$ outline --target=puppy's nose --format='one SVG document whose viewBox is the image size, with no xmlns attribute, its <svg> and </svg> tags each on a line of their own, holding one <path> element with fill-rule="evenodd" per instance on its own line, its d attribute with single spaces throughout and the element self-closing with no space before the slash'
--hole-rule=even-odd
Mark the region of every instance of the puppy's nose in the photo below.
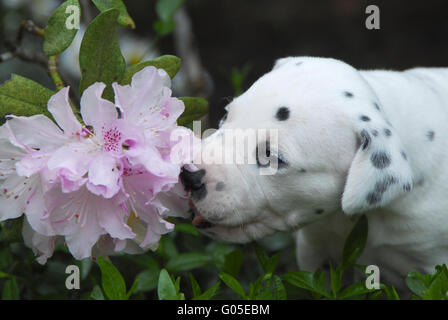
<svg viewBox="0 0 448 320">
<path fill-rule="evenodd" d="M 187 170 L 183 167 L 180 177 L 181 181 L 184 186 L 186 191 L 192 191 L 192 197 L 198 200 L 204 198 L 206 194 L 206 190 L 205 185 L 202 180 L 205 175 L 205 170 L 203 169 L 196 171 L 192 172 Z"/>
</svg>

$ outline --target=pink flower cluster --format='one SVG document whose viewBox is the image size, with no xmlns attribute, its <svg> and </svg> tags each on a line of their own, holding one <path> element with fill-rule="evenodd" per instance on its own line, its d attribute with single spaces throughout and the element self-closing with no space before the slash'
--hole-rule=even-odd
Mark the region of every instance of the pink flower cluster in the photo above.
<svg viewBox="0 0 448 320">
<path fill-rule="evenodd" d="M 96 255 L 123 252 L 135 253 L 157 248 L 161 235 L 173 230 L 173 225 L 162 218 L 166 216 L 178 216 L 186 214 L 188 207 L 186 196 L 177 181 L 182 165 L 188 161 L 172 161 L 171 153 L 177 141 L 172 141 L 171 135 L 174 130 L 182 131 L 186 135 L 192 135 L 190 130 L 177 126 L 176 121 L 185 109 L 182 100 L 171 97 L 170 78 L 164 70 L 147 67 L 134 75 L 131 85 L 122 86 L 114 82 L 115 104 L 101 97 L 106 85 L 102 83 L 95 83 L 85 90 L 81 99 L 81 114 L 84 125 L 79 122 L 72 111 L 68 98 L 69 88 L 62 89 L 48 100 L 48 110 L 58 125 L 42 114 L 29 117 L 8 116 L 8 120 L 0 129 L 0 221 L 16 218 L 25 213 L 23 232 L 25 243 L 33 249 L 42 265 L 51 256 L 57 243 L 65 243 L 75 258 L 82 259 Z"/>
</svg>

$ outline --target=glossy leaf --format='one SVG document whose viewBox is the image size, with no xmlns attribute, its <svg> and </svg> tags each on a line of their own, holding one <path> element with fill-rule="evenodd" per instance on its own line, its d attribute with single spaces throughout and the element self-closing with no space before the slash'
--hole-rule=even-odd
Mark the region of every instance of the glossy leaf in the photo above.
<svg viewBox="0 0 448 320">
<path fill-rule="evenodd" d="M 159 276 L 158 285 L 158 296 L 159 300 L 176 300 L 179 298 L 178 297 L 175 285 L 173 281 L 168 273 L 165 269 L 162 269 Z"/>
<path fill-rule="evenodd" d="M 189 124 L 205 115 L 208 111 L 208 103 L 206 99 L 195 97 L 182 97 L 178 99 L 183 101 L 185 106 L 185 110 L 183 114 L 178 118 L 178 125 L 184 126 Z"/>
<path fill-rule="evenodd" d="M 125 85 L 131 83 L 132 77 L 134 74 L 140 71 L 144 68 L 148 66 L 153 66 L 159 69 L 164 69 L 172 79 L 176 75 L 180 68 L 181 64 L 181 59 L 175 56 L 171 55 L 164 55 L 153 60 L 141 62 L 126 69 L 120 81 L 120 84 Z"/>
<path fill-rule="evenodd" d="M 138 283 L 134 291 L 135 293 L 140 292 L 145 292 L 150 291 L 156 288 L 159 276 L 159 270 L 157 269 L 155 270 L 145 270 L 139 273 L 136 277 L 135 281 Z"/>
<path fill-rule="evenodd" d="M 92 291 L 89 296 L 89 299 L 94 300 L 105 300 L 103 293 L 101 289 L 98 285 L 95 285 L 92 290 Z"/>
<path fill-rule="evenodd" d="M 283 275 L 283 279 L 291 284 L 300 288 L 308 290 L 319 295 L 327 298 L 331 298 L 331 297 L 326 288 L 325 282 L 325 278 L 323 273 L 317 273 L 319 272 L 314 273 L 307 271 L 297 271 L 291 272 Z"/>
<path fill-rule="evenodd" d="M 44 114 L 51 117 L 50 113 L 47 110 L 47 102 L 54 92 L 29 79 L 13 74 L 11 79 L 5 82 L 0 88 L 0 119 L 3 123 L 5 115 L 12 114 L 20 116 L 31 116 L 37 114 Z"/>
<path fill-rule="evenodd" d="M 166 269 L 171 272 L 182 272 L 191 270 L 205 265 L 211 262 L 212 258 L 208 254 L 202 253 L 184 253 L 176 256 L 168 261 L 166 265 Z"/>
<path fill-rule="evenodd" d="M 239 282 L 232 276 L 226 273 L 222 272 L 219 275 L 220 279 L 230 288 L 244 299 L 246 296 L 245 292 L 243 288 Z"/>
<path fill-rule="evenodd" d="M 67 0 L 60 5 L 53 13 L 50 17 L 47 25 L 45 29 L 44 37 L 43 48 L 44 53 L 48 56 L 53 56 L 59 54 L 69 47 L 75 37 L 78 30 L 77 28 L 68 28 L 67 24 L 67 20 L 72 13 L 66 11 L 68 6 L 74 6 L 78 8 L 79 13 L 81 9 L 78 0 Z"/>
<path fill-rule="evenodd" d="M 126 299 L 126 287 L 125 282 L 121 274 L 112 263 L 108 261 L 102 257 L 98 257 L 97 262 L 100 268 L 102 276 L 102 286 L 105 293 L 107 297 L 111 300 L 122 300 Z"/>
<path fill-rule="evenodd" d="M 368 232 L 368 221 L 366 216 L 362 215 L 357 222 L 351 231 L 345 242 L 343 250 L 343 256 L 342 260 L 343 268 L 346 269 L 352 267 L 363 252 L 367 242 Z"/>
<path fill-rule="evenodd" d="M 112 82 L 118 82 L 122 77 L 125 70 L 125 61 L 121 53 L 118 41 L 116 24 L 116 20 L 119 13 L 117 9 L 110 9 L 98 15 L 88 26 L 81 44 L 79 59 L 82 76 L 80 86 L 81 93 L 88 87 L 96 82 L 102 82 L 107 85 L 103 97 L 112 101 L 114 100 L 114 95 L 111 86 Z"/>
<path fill-rule="evenodd" d="M 210 300 L 212 299 L 219 293 L 220 289 L 220 283 L 219 281 L 211 287 L 200 295 L 194 298 L 193 300 Z"/>
<path fill-rule="evenodd" d="M 223 271 L 233 276 L 237 276 L 239 272 L 242 265 L 243 259 L 243 254 L 241 250 L 235 250 L 225 256 L 224 269 Z"/>
<path fill-rule="evenodd" d="M 2 299 L 5 300 L 18 300 L 20 299 L 19 292 L 19 288 L 17 283 L 16 278 L 12 278 L 8 280 L 7 280 L 4 286 L 2 295 Z"/>
<path fill-rule="evenodd" d="M 202 293 L 202 291 L 197 281 L 193 275 L 192 273 L 189 274 L 192 290 L 193 294 L 193 298 L 195 298 L 201 295 Z"/>
<path fill-rule="evenodd" d="M 113 8 L 114 9 L 118 9 L 119 13 L 117 20 L 118 24 L 122 26 L 127 27 L 134 29 L 135 27 L 135 23 L 131 17 L 130 16 L 127 10 L 125 5 L 122 0 L 93 0 L 93 2 L 98 9 L 102 12 L 106 11 Z"/>
</svg>

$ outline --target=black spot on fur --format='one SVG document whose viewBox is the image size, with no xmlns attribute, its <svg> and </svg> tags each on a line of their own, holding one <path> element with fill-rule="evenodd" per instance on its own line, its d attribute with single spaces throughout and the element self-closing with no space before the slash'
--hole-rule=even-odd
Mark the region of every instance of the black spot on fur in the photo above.
<svg viewBox="0 0 448 320">
<path fill-rule="evenodd" d="M 407 156 L 405 152 L 403 151 L 401 151 L 401 154 L 404 160 L 407 160 Z"/>
<path fill-rule="evenodd" d="M 285 107 L 280 107 L 277 112 L 276 115 L 277 120 L 282 121 L 284 121 L 288 119 L 290 115 L 290 112 L 289 108 Z"/>
<path fill-rule="evenodd" d="M 368 116 L 362 115 L 360 118 L 361 120 L 367 122 L 371 120 Z"/>
<path fill-rule="evenodd" d="M 391 161 L 390 157 L 387 152 L 383 151 L 377 151 L 379 152 L 374 152 L 371 156 L 371 161 L 374 167 L 378 169 L 382 169 L 386 168 L 390 165 Z"/>
<path fill-rule="evenodd" d="M 367 130 L 363 130 L 360 132 L 361 140 L 361 146 L 362 150 L 363 150 L 367 149 L 371 142 L 371 138 Z"/>
<path fill-rule="evenodd" d="M 221 191 L 225 189 L 225 185 L 224 182 L 220 181 L 216 183 L 215 190 L 217 191 Z"/>
<path fill-rule="evenodd" d="M 316 212 L 314 213 L 319 215 L 323 213 L 324 211 L 324 209 L 317 209 L 314 211 Z"/>
<path fill-rule="evenodd" d="M 366 199 L 369 205 L 373 205 L 381 201 L 382 198 L 384 193 L 386 192 L 390 185 L 394 184 L 398 182 L 397 179 L 391 176 L 388 176 L 382 180 L 376 182 L 374 189 L 374 190 L 367 195 Z"/>
<path fill-rule="evenodd" d="M 392 134 L 391 130 L 387 128 L 384 129 L 384 134 L 387 136 L 391 136 Z"/>
<path fill-rule="evenodd" d="M 429 141 L 433 141 L 435 137 L 435 132 L 431 130 L 427 132 L 426 136 L 428 137 Z"/>
<path fill-rule="evenodd" d="M 376 137 L 377 137 L 379 133 L 378 132 L 378 131 L 374 129 L 374 130 L 371 131 L 372 135 Z"/>
<path fill-rule="evenodd" d="M 378 103 L 375 102 L 373 103 L 375 108 L 378 110 L 380 110 Z"/>
<path fill-rule="evenodd" d="M 404 191 L 409 192 L 411 189 L 411 184 L 407 183 L 403 185 L 403 189 Z"/>
<path fill-rule="evenodd" d="M 285 159 L 280 153 L 277 158 L 277 162 L 278 166 L 279 169 L 288 167 L 289 165 L 287 161 Z"/>
<path fill-rule="evenodd" d="M 375 187 L 375 192 L 378 192 L 383 193 L 387 190 L 389 186 L 398 182 L 397 179 L 391 176 L 389 176 L 380 181 L 376 182 Z"/>
<path fill-rule="evenodd" d="M 382 193 L 370 192 L 372 193 L 367 194 L 366 198 L 367 202 L 369 205 L 373 205 L 381 201 L 382 197 Z"/>
<path fill-rule="evenodd" d="M 299 170 L 300 173 L 304 173 L 307 171 L 303 168 L 302 168 L 300 169 Z"/>
<path fill-rule="evenodd" d="M 344 93 L 345 97 L 352 98 L 354 97 L 353 93 L 348 91 L 345 91 Z"/>
</svg>

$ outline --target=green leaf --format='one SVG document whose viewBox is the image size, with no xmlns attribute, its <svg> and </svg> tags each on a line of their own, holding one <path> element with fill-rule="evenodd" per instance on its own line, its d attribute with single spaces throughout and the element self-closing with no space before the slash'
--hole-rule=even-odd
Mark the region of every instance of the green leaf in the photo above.
<svg viewBox="0 0 448 320">
<path fill-rule="evenodd" d="M 389 287 L 385 285 L 381 284 L 380 286 L 384 291 L 386 294 L 388 300 L 400 300 L 399 296 L 394 286 L 390 287 Z"/>
<path fill-rule="evenodd" d="M 159 276 L 159 271 L 157 267 L 157 270 L 145 270 L 141 272 L 137 275 L 135 281 L 139 282 L 135 289 L 135 292 L 145 292 L 150 291 L 156 288 Z"/>
<path fill-rule="evenodd" d="M 3 242 L 9 243 L 22 241 L 22 235 L 23 217 L 18 217 L 20 218 L 17 218 L 5 221 L 2 223 L 2 227 L 0 231 L 0 241 Z M 0 208 L 0 211 L 9 210 L 7 209 L 9 208 L 5 207 L 4 208 Z"/>
<path fill-rule="evenodd" d="M 220 289 L 220 283 L 218 280 L 218 282 L 203 293 L 200 295 L 194 298 L 193 300 L 210 300 L 216 296 L 219 293 Z"/>
<path fill-rule="evenodd" d="M 345 242 L 343 250 L 342 264 L 344 270 L 351 268 L 362 254 L 366 244 L 368 235 L 368 221 L 366 216 L 362 215 L 358 220 L 356 224 L 351 231 Z"/>
<path fill-rule="evenodd" d="M 93 2 L 98 9 L 102 12 L 106 11 L 113 8 L 118 10 L 119 14 L 117 20 L 118 24 L 122 26 L 127 27 L 134 29 L 135 29 L 135 23 L 131 17 L 130 16 L 127 10 L 125 5 L 122 0 L 93 0 Z"/>
<path fill-rule="evenodd" d="M 67 20 L 71 13 L 66 13 L 67 6 L 74 6 L 78 7 L 80 13 L 80 6 L 78 0 L 67 0 L 58 7 L 49 18 L 48 24 L 45 30 L 44 36 L 43 49 L 44 53 L 48 56 L 53 56 L 59 54 L 69 47 L 75 37 L 78 30 L 75 28 L 71 29 L 67 28 L 66 24 Z"/>
<path fill-rule="evenodd" d="M 342 282 L 342 269 L 340 264 L 336 269 L 333 268 L 331 264 L 330 265 L 330 285 L 332 290 L 333 296 L 334 297 L 336 297 L 341 288 Z"/>
<path fill-rule="evenodd" d="M 271 289 L 272 275 L 271 273 L 268 273 L 261 276 L 254 282 L 250 284 L 248 299 L 253 300 L 271 300 L 273 299 L 272 294 L 273 293 Z"/>
<path fill-rule="evenodd" d="M 5 115 L 12 114 L 22 116 L 30 116 L 38 114 L 44 114 L 50 117 L 52 116 L 47 110 L 47 102 L 54 92 L 31 80 L 21 76 L 13 74 L 11 79 L 5 82 L 0 88 L 0 119 L 3 123 Z"/>
<path fill-rule="evenodd" d="M 182 114 L 178 119 L 178 125 L 184 126 L 189 124 L 195 120 L 197 120 L 208 112 L 208 103 L 205 99 L 197 97 L 182 97 L 178 99 L 183 101 L 185 105 L 185 110 Z"/>
<path fill-rule="evenodd" d="M 159 300 L 176 300 L 179 298 L 178 297 L 175 285 L 173 281 L 167 271 L 168 270 L 162 269 L 159 276 L 158 287 L 158 296 Z"/>
<path fill-rule="evenodd" d="M 195 236 L 200 236 L 200 234 L 198 230 L 190 223 L 179 223 L 175 224 L 175 230 L 185 233 L 191 234 Z"/>
<path fill-rule="evenodd" d="M 20 299 L 19 292 L 19 288 L 17 282 L 15 278 L 8 279 L 4 286 L 3 290 L 2 299 L 5 300 L 18 300 Z"/>
<path fill-rule="evenodd" d="M 182 253 L 169 260 L 166 265 L 166 269 L 171 272 L 182 272 L 187 271 L 206 265 L 212 261 L 212 257 L 207 254 L 203 253 Z"/>
<path fill-rule="evenodd" d="M 139 284 L 139 283 L 138 279 L 135 279 L 131 287 L 127 293 L 126 296 L 126 300 L 130 300 L 129 299 L 132 295 L 136 289 Z"/>
<path fill-rule="evenodd" d="M 182 6 L 183 0 L 158 0 L 156 4 L 156 12 L 158 16 L 161 20 L 168 20 L 172 19 L 175 14 L 180 7 Z"/>
<path fill-rule="evenodd" d="M 103 293 L 101 289 L 98 285 L 95 285 L 92 290 L 92 291 L 89 296 L 89 299 L 92 300 L 105 300 Z"/>
<path fill-rule="evenodd" d="M 275 275 L 273 277 L 273 298 L 276 300 L 286 300 L 287 298 L 287 293 L 284 285 L 282 280 L 279 276 Z"/>
<path fill-rule="evenodd" d="M 237 276 L 239 272 L 242 265 L 243 259 L 243 254 L 241 250 L 235 250 L 225 256 L 224 269 L 223 271 L 233 276 Z"/>
<path fill-rule="evenodd" d="M 202 294 L 202 291 L 197 281 L 191 272 L 189 275 L 192 289 L 193 297 L 194 299 Z"/>
<path fill-rule="evenodd" d="M 173 32 L 176 26 L 176 23 L 172 20 L 157 20 L 159 21 L 155 21 L 153 26 L 155 30 L 159 36 L 163 37 Z"/>
<path fill-rule="evenodd" d="M 88 87 L 96 82 L 103 82 L 108 86 L 103 94 L 103 97 L 112 101 L 114 96 L 111 86 L 112 82 L 118 82 L 122 77 L 125 70 L 125 61 L 121 53 L 118 41 L 116 24 L 116 20 L 119 13 L 117 9 L 110 9 L 98 15 L 88 26 L 81 44 L 79 59 L 82 76 L 80 86 L 81 93 Z"/>
<path fill-rule="evenodd" d="M 308 290 L 319 295 L 328 298 L 332 298 L 326 288 L 325 279 L 325 274 L 320 272 L 313 273 L 308 271 L 296 271 L 294 272 L 290 272 L 283 275 L 283 279 L 293 285 L 300 288 Z"/>
<path fill-rule="evenodd" d="M 161 239 L 159 243 L 159 247 L 157 251 L 163 258 L 168 259 L 172 259 L 178 255 L 178 251 L 176 246 L 174 243 L 173 239 L 170 235 L 166 235 L 161 237 Z"/>
<path fill-rule="evenodd" d="M 240 283 L 232 276 L 226 273 L 222 272 L 219 275 L 219 277 L 225 284 L 239 295 L 244 299 L 246 298 L 246 295 L 244 290 Z"/>
<path fill-rule="evenodd" d="M 422 297 L 424 294 L 426 290 L 426 285 L 424 281 L 422 280 L 421 275 L 416 272 L 412 272 L 410 273 L 409 273 L 405 280 L 406 283 L 408 287 L 412 292 L 420 297 Z"/>
<path fill-rule="evenodd" d="M 175 76 L 179 70 L 181 65 L 181 59 L 175 56 L 171 55 L 164 55 L 153 60 L 141 62 L 126 69 L 120 81 L 120 84 L 123 85 L 131 84 L 132 78 L 136 73 L 149 66 L 153 66 L 159 69 L 165 70 L 172 79 Z"/>
<path fill-rule="evenodd" d="M 355 297 L 359 298 L 359 296 L 362 296 L 368 293 L 376 291 L 373 289 L 367 289 L 365 283 L 363 282 L 358 282 L 351 285 L 344 290 L 337 298 L 343 300 L 341 299 L 346 299 Z"/>
<path fill-rule="evenodd" d="M 102 276 L 102 286 L 105 293 L 107 297 L 111 300 L 126 300 L 126 287 L 125 282 L 122 276 L 115 266 L 104 258 L 102 257 L 98 257 L 97 262 L 100 268 Z"/>
<path fill-rule="evenodd" d="M 254 244 L 254 247 L 257 258 L 265 274 L 266 273 L 273 273 L 275 270 L 277 266 L 280 256 L 281 253 L 278 253 L 269 258 L 265 251 L 258 244 Z"/>
</svg>

